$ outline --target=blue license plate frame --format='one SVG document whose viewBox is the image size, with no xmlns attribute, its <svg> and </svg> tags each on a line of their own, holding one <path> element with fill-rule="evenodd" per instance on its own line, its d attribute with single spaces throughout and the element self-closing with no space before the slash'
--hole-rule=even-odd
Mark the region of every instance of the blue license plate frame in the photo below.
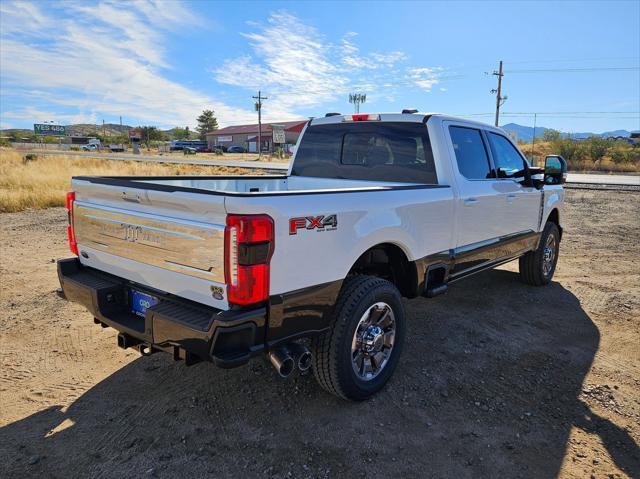
<svg viewBox="0 0 640 479">
<path fill-rule="evenodd" d="M 130 296 L 131 298 L 131 312 L 139 316 L 144 317 L 148 308 L 153 306 L 159 303 L 159 299 L 155 296 L 132 288 Z"/>
</svg>

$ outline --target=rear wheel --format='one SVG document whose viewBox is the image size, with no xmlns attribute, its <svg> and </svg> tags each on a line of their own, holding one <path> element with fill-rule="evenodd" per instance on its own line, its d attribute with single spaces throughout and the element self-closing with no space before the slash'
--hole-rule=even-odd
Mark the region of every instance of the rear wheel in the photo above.
<svg viewBox="0 0 640 479">
<path fill-rule="evenodd" d="M 346 279 L 337 301 L 329 331 L 315 338 L 312 343 L 314 374 L 320 385 L 329 392 L 346 399 L 355 400 L 364 400 L 382 389 L 393 373 L 401 353 L 405 331 L 405 323 L 404 310 L 399 292 L 393 284 L 383 279 L 369 276 L 354 276 Z"/>
<path fill-rule="evenodd" d="M 531 285 L 539 286 L 548 284 L 551 280 L 555 271 L 558 259 L 559 251 L 559 231 L 556 223 L 548 222 L 545 227 L 541 236 L 539 245 L 537 249 L 526 254 L 519 259 L 519 268 L 522 281 Z"/>
</svg>

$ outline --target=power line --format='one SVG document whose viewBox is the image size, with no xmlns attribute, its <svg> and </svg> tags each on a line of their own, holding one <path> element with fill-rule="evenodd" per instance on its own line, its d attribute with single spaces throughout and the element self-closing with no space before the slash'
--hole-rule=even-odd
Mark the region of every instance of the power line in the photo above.
<svg viewBox="0 0 640 479">
<path fill-rule="evenodd" d="M 573 73 L 584 72 L 609 71 L 635 71 L 640 70 L 640 67 L 590 67 L 586 68 L 568 68 L 546 69 L 531 69 L 509 70 L 504 73 L 560 73 L 569 72 Z"/>
<path fill-rule="evenodd" d="M 534 112 L 503 112 L 504 115 L 523 114 L 534 115 L 532 114 L 543 115 L 548 115 L 577 114 L 640 114 L 640 111 L 568 111 L 546 112 L 541 112 L 538 111 Z M 471 113 L 465 116 L 482 116 L 491 115 L 494 113 L 488 112 L 483 113 Z"/>
<path fill-rule="evenodd" d="M 581 58 L 550 59 L 540 60 L 505 60 L 510 64 L 517 64 L 538 63 L 542 64 L 547 63 L 555 63 L 578 62 L 608 61 L 619 60 L 636 60 L 639 58 L 636 56 L 620 56 L 616 57 L 603 57 Z"/>
</svg>

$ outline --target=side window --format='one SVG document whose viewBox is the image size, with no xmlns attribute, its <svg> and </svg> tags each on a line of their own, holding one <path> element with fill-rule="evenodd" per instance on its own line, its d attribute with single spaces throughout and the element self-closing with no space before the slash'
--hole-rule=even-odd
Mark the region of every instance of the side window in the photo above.
<svg viewBox="0 0 640 479">
<path fill-rule="evenodd" d="M 517 150 L 508 139 L 503 136 L 491 132 L 487 132 L 489 137 L 494 157 L 495 166 L 497 170 L 498 178 L 509 178 L 522 176 L 522 172 L 525 168 L 524 160 Z"/>
<path fill-rule="evenodd" d="M 480 130 L 463 127 L 450 126 L 449 130 L 454 149 L 459 171 L 466 179 L 487 179 L 492 177 L 488 156 Z"/>
</svg>

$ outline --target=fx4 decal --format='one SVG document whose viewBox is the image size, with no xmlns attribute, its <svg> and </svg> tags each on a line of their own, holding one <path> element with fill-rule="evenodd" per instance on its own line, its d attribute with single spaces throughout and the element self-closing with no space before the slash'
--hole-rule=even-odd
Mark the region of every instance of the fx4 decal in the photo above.
<svg viewBox="0 0 640 479">
<path fill-rule="evenodd" d="M 312 216 L 291 218 L 289 221 L 289 235 L 296 235 L 299 229 L 316 230 L 317 232 L 330 231 L 337 229 L 337 215 L 335 214 L 328 215 Z"/>
</svg>

